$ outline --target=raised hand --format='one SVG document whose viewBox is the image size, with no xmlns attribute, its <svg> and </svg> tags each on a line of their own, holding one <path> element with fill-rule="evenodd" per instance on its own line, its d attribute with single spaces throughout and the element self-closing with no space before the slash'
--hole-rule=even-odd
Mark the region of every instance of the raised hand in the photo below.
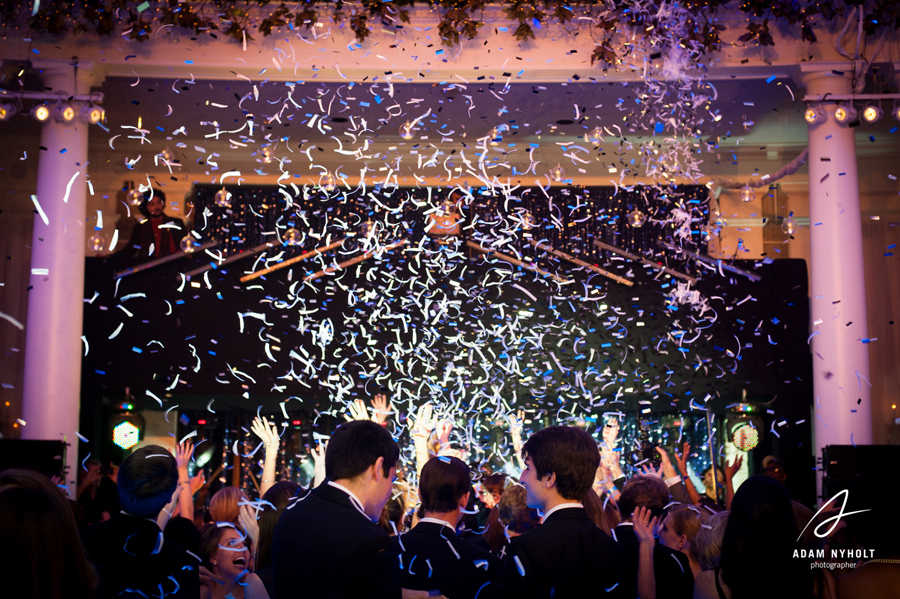
<svg viewBox="0 0 900 599">
<path fill-rule="evenodd" d="M 225 580 L 217 577 L 213 574 L 204 566 L 200 565 L 198 568 L 199 572 L 200 586 L 207 586 L 212 591 L 216 583 L 217 584 L 225 585 Z"/>
<path fill-rule="evenodd" d="M 640 542 L 645 543 L 655 543 L 654 536 L 654 530 L 658 521 L 657 517 L 651 518 L 651 511 L 645 507 L 638 507 L 632 515 L 633 529 Z"/>
<path fill-rule="evenodd" d="M 325 458 L 327 446 L 327 441 L 321 441 L 318 450 L 314 448 L 310 448 L 310 453 L 313 459 L 314 465 L 314 487 L 319 485 L 325 478 Z"/>
<path fill-rule="evenodd" d="M 667 451 L 663 448 L 656 445 L 655 450 L 661 455 L 661 468 L 664 478 L 671 478 L 677 476 L 677 474 L 669 458 Z"/>
<path fill-rule="evenodd" d="M 662 465 L 659 470 L 653 470 L 652 465 L 648 466 L 647 464 L 642 464 L 641 467 L 642 474 L 652 476 L 658 477 L 662 476 L 663 470 Z"/>
<path fill-rule="evenodd" d="M 682 477 L 688 477 L 687 460 L 690 455 L 690 443 L 683 443 L 683 453 L 679 456 L 677 452 L 674 452 L 676 460 L 677 465 Z"/>
<path fill-rule="evenodd" d="M 724 474 L 726 481 L 732 480 L 737 473 L 740 469 L 743 461 L 743 455 L 737 455 L 734 460 L 730 465 L 726 463 L 724 470 Z"/>
<path fill-rule="evenodd" d="M 427 439 L 435 428 L 438 418 L 433 412 L 433 408 L 429 402 L 420 407 L 416 415 L 413 419 L 412 425 L 409 430 L 414 439 Z"/>
<path fill-rule="evenodd" d="M 187 472 L 188 467 L 193 451 L 193 443 L 189 440 L 177 444 L 175 455 L 179 472 Z"/>
<path fill-rule="evenodd" d="M 609 470 L 611 478 L 616 479 L 624 475 L 619 462 L 620 457 L 619 452 L 611 449 L 601 448 L 601 463 Z"/>
<path fill-rule="evenodd" d="M 444 448 L 450 445 L 450 435 L 453 429 L 453 424 L 448 420 L 441 420 L 437 425 L 436 431 L 438 435 L 441 448 Z"/>
<path fill-rule="evenodd" d="M 250 541 L 251 544 L 255 546 L 259 538 L 259 526 L 257 520 L 257 516 L 256 509 L 249 505 L 245 504 L 240 506 L 239 519 L 242 527 Z"/>
<path fill-rule="evenodd" d="M 521 437 L 524 429 L 524 423 L 525 411 L 520 409 L 516 414 L 509 414 L 506 416 L 510 429 L 510 434 L 514 437 Z"/>
<path fill-rule="evenodd" d="M 251 425 L 251 431 L 262 440 L 267 451 L 279 448 L 280 438 L 275 424 L 268 421 L 265 417 L 261 419 L 256 416 Z"/>
<path fill-rule="evenodd" d="M 619 425 L 617 416 L 609 419 L 605 426 L 602 434 L 604 443 L 606 444 L 607 449 L 615 449 L 619 432 Z"/>
<path fill-rule="evenodd" d="M 358 399 L 352 402 L 349 407 L 349 415 L 345 414 L 344 416 L 347 421 L 362 420 L 369 420 L 368 412 L 365 404 L 362 400 Z"/>
<path fill-rule="evenodd" d="M 391 407 L 384 394 L 377 394 L 372 401 L 373 413 L 372 420 L 379 424 L 383 424 L 387 419 L 388 415 L 392 412 Z"/>
</svg>

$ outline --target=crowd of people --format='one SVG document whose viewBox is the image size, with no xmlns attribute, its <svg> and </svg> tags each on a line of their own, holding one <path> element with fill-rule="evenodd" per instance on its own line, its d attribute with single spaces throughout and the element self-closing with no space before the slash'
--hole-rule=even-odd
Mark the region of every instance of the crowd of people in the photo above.
<svg viewBox="0 0 900 599">
<path fill-rule="evenodd" d="M 188 475 L 193 449 L 188 440 L 173 452 L 152 444 L 133 451 L 117 469 L 104 473 L 99 463 L 88 463 L 77 501 L 69 500 L 54 481 L 31 471 L 8 470 L 0 474 L 0 543 L 5 571 L 3 596 L 22 598 L 314 598 L 552 598 L 593 597 L 698 599 L 896 597 L 900 588 L 900 560 L 880 546 L 880 560 L 862 560 L 844 577 L 797 555 L 799 551 L 855 546 L 842 521 L 825 536 L 809 525 L 826 517 L 792 501 L 777 472 L 765 465 L 765 474 L 748 478 L 735 491 L 732 484 L 739 462 L 724 466 L 725 498 L 695 489 L 687 472 L 688 445 L 672 460 L 661 446 L 658 471 L 645 464 L 628 479 L 620 468 L 617 421 L 605 424 L 600 442 L 582 428 L 554 425 L 534 432 L 523 442 L 523 414 L 512 417 L 514 458 L 522 467 L 518 481 L 500 472 L 484 476 L 467 465 L 465 448 L 450 447 L 448 425 L 440 422 L 426 404 L 415 415 L 410 428 L 416 448 L 415 474 L 402 475 L 401 448 L 383 424 L 390 412 L 385 398 L 377 398 L 370 418 L 364 405 L 353 406 L 353 419 L 337 428 L 327 445 L 314 452 L 316 475 L 308 489 L 289 481 L 275 481 L 278 429 L 264 418 L 255 420 L 251 429 L 266 448 L 259 499 L 251 499 L 238 487 L 225 487 L 210 497 L 205 511 L 195 497 L 204 480 Z"/>
</svg>

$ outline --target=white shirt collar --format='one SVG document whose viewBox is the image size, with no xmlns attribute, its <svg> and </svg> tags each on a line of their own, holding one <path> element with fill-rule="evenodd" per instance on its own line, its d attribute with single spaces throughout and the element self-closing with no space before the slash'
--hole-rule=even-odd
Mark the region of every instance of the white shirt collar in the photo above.
<svg viewBox="0 0 900 599">
<path fill-rule="evenodd" d="M 560 504 L 556 506 L 543 514 L 543 520 L 546 522 L 550 515 L 551 515 L 557 511 L 564 509 L 573 508 L 583 508 L 583 503 L 572 502 Z"/>
<path fill-rule="evenodd" d="M 371 520 L 364 510 L 363 504 L 357 496 L 351 491 L 345 487 L 333 481 L 328 481 L 328 485 L 338 489 L 342 491 L 348 495 L 351 501 L 351 502 L 358 511 L 367 518 Z"/>
<path fill-rule="evenodd" d="M 429 523 L 440 524 L 449 528 L 455 532 L 455 528 L 447 521 L 435 518 L 426 517 L 419 520 L 420 523 Z"/>
</svg>

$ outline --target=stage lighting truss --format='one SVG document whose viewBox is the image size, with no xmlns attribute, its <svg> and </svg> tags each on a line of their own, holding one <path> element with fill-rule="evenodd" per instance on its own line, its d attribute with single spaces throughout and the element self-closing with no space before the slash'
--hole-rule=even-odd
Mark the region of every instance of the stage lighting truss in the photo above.
<svg viewBox="0 0 900 599">
<path fill-rule="evenodd" d="M 869 124 L 873 123 L 877 121 L 883 116 L 883 110 L 879 105 L 871 104 L 866 106 L 863 110 L 861 114 L 862 120 Z"/>
<path fill-rule="evenodd" d="M 28 114 L 37 121 L 43 123 L 49 121 L 51 117 L 57 122 L 63 124 L 72 124 L 79 118 L 84 122 L 90 124 L 98 124 L 105 121 L 105 111 L 99 104 L 103 102 L 104 97 L 102 93 L 96 92 L 89 95 L 66 96 L 58 94 L 43 92 L 4 92 L 0 98 L 7 101 L 0 104 L 0 122 L 10 120 L 15 114 L 22 113 L 22 100 L 31 100 L 35 103 Z"/>
<path fill-rule="evenodd" d="M 0 104 L 0 121 L 4 121 L 8 120 L 14 116 L 18 112 L 18 108 L 15 104 L 9 103 Z"/>
<path fill-rule="evenodd" d="M 810 105 L 805 112 L 804 117 L 808 124 L 812 125 L 813 124 L 824 121 L 826 114 L 823 108 L 819 105 Z"/>
<path fill-rule="evenodd" d="M 835 120 L 842 125 L 848 125 L 857 119 L 858 113 L 855 107 L 850 103 L 842 103 L 837 106 L 834 114 Z"/>
<path fill-rule="evenodd" d="M 91 104 L 85 104 L 81 110 L 80 115 L 83 122 L 90 124 L 96 124 L 105 122 L 106 118 L 105 110 L 99 106 Z"/>
<path fill-rule="evenodd" d="M 50 109 L 46 104 L 38 104 L 33 107 L 31 111 L 31 116 L 36 120 L 41 123 L 46 122 L 49 118 L 51 114 Z"/>
<path fill-rule="evenodd" d="M 58 123 L 65 124 L 69 124 L 73 122 L 78 114 L 73 103 L 62 103 L 57 106 L 55 110 L 55 119 Z"/>
</svg>

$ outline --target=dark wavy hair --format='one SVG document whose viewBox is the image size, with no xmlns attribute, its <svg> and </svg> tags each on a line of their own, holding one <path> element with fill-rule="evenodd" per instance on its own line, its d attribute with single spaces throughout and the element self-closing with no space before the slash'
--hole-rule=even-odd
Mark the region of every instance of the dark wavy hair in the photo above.
<svg viewBox="0 0 900 599">
<path fill-rule="evenodd" d="M 596 471 L 600 463 L 600 456 L 596 442 L 590 434 L 579 428 L 567 426 L 551 426 L 532 434 L 523 446 L 522 453 L 523 460 L 530 458 L 540 478 L 552 473 L 556 473 L 556 489 L 563 498 L 579 502 L 592 486 Z"/>
<path fill-rule="evenodd" d="M 797 540 L 798 530 L 788 492 L 777 480 L 767 476 L 753 476 L 746 480 L 735 493 L 722 542 L 721 563 L 723 578 L 731 590 L 733 599 L 765 597 L 769 599 L 808 598 L 813 596 L 814 584 L 808 561 L 793 558 L 794 549 L 803 547 Z"/>
<path fill-rule="evenodd" d="M 122 509 L 130 515 L 155 519 L 164 506 L 170 501 L 178 482 L 177 462 L 167 449 L 157 445 L 147 445 L 136 450 L 124 460 L 118 471 L 117 484 L 120 504 Z"/>
</svg>

